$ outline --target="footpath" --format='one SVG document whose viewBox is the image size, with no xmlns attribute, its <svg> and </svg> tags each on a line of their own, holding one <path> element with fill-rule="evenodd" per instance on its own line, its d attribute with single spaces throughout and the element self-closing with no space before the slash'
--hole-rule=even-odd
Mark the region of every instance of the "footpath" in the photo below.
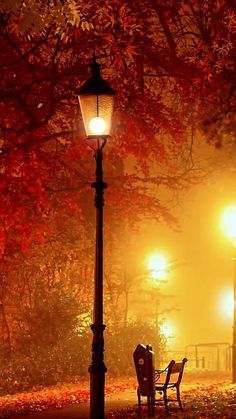
<svg viewBox="0 0 236 419">
<path fill-rule="evenodd" d="M 82 402 L 82 403 L 65 407 L 60 409 L 48 410 L 41 412 L 37 412 L 24 415 L 17 415 L 18 418 L 25 419 L 89 419 L 89 402 Z M 112 417 L 112 412 L 122 409 L 131 408 L 137 403 L 136 390 L 127 390 L 119 393 L 114 393 L 107 396 L 105 402 L 105 417 Z M 17 417 L 15 416 L 7 417 L 12 419 Z"/>
<path fill-rule="evenodd" d="M 232 384 L 229 374 L 212 374 L 207 371 L 202 374 L 193 374 L 185 373 L 183 386 L 181 383 L 181 399 L 184 405 L 183 413 L 178 407 L 173 407 L 170 416 L 174 419 L 178 418 L 193 419 L 231 419 L 236 418 L 236 384 Z M 105 415 L 106 419 L 114 419 L 127 418 L 131 419 L 138 418 L 136 389 L 133 386 L 122 391 L 117 391 L 107 394 L 105 400 Z M 19 418 L 24 419 L 89 419 L 89 413 L 90 407 L 88 401 L 69 405 L 56 409 L 52 407 L 46 410 L 22 414 L 19 410 L 14 414 L 10 415 L 8 414 L 1 416 L 0 413 L 0 418 L 9 419 Z M 166 411 L 163 405 L 155 410 L 155 418 L 162 419 L 168 418 Z M 144 411 L 142 417 L 148 419 L 147 411 Z"/>
</svg>

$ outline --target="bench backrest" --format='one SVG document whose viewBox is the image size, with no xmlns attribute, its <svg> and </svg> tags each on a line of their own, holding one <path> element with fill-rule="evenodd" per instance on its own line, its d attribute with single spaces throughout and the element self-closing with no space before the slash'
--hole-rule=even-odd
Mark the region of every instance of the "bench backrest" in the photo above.
<svg viewBox="0 0 236 419">
<path fill-rule="evenodd" d="M 177 386 L 179 385 L 182 379 L 185 363 L 187 362 L 187 358 L 182 358 L 184 359 L 180 362 L 176 362 L 173 360 L 170 362 L 166 370 L 167 370 L 165 384 L 166 387 L 169 383 L 175 384 Z"/>
<path fill-rule="evenodd" d="M 134 361 L 136 372 L 140 393 L 143 396 L 147 396 L 152 394 L 154 390 L 154 353 L 151 346 L 147 345 L 139 344 L 136 348 L 133 354 Z"/>
</svg>

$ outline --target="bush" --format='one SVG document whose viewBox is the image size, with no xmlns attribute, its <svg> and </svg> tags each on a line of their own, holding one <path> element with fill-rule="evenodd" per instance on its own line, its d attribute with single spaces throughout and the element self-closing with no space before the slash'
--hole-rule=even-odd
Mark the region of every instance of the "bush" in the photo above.
<svg viewBox="0 0 236 419">
<path fill-rule="evenodd" d="M 114 327 L 106 330 L 105 335 L 105 363 L 112 375 L 134 375 L 133 353 L 137 345 L 139 344 L 151 345 L 155 353 L 155 362 L 158 367 L 160 355 L 165 350 L 164 343 L 157 334 L 155 326 L 147 323 L 130 323 L 126 326 Z"/>
<path fill-rule="evenodd" d="M 29 390 L 35 387 L 42 386 L 48 386 L 64 382 L 72 382 L 76 377 L 86 375 L 88 370 L 90 356 L 91 338 L 90 333 L 82 337 L 72 332 L 54 346 L 38 347 L 34 345 L 28 346 L 27 351 L 17 350 L 13 351 L 10 360 L 1 365 L 0 374 L 0 395 Z"/>
<path fill-rule="evenodd" d="M 15 346 L 10 355 L 5 362 L 0 362 L 0 394 L 12 393 L 29 390 L 36 387 L 53 385 L 59 383 L 73 381 L 79 376 L 88 376 L 88 367 L 91 361 L 92 333 L 88 326 L 84 327 L 83 320 L 78 324 L 78 315 L 81 311 L 71 295 L 60 286 L 55 287 L 52 291 L 45 290 L 42 283 L 36 288 L 34 304 L 24 310 L 21 321 L 23 326 L 15 338 Z M 111 375 L 134 375 L 133 353 L 138 343 L 149 344 L 154 348 L 157 367 L 159 355 L 164 347 L 156 332 L 156 327 L 145 323 L 130 323 L 126 326 L 110 325 L 105 331 L 105 363 Z"/>
<path fill-rule="evenodd" d="M 85 375 L 88 369 L 91 344 L 91 334 L 88 329 L 82 336 L 77 334 L 78 322 L 78 313 L 82 311 L 68 291 L 64 290 L 61 285 L 57 285 L 49 291 L 45 288 L 43 283 L 39 283 L 35 291 L 34 300 L 31 306 L 24 309 L 21 318 L 21 324 L 23 326 L 14 337 L 14 347 L 8 357 L 4 356 L 4 351 L 0 352 L 0 387 L 0 394 L 12 393 L 20 391 L 28 390 L 36 386 L 46 386 L 55 384 L 59 382 L 68 381 L 79 375 Z"/>
</svg>

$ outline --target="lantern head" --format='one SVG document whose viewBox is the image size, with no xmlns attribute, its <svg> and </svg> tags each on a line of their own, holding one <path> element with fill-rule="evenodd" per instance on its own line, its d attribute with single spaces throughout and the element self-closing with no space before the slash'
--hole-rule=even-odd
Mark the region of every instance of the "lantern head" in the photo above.
<svg viewBox="0 0 236 419">
<path fill-rule="evenodd" d="M 79 101 L 84 125 L 87 138 L 100 138 L 98 137 L 106 138 L 110 136 L 112 116 L 113 111 L 115 90 L 111 88 L 108 82 L 101 78 L 100 73 L 100 65 L 95 58 L 90 65 L 91 69 L 91 76 L 81 87 L 78 92 L 78 97 Z"/>
</svg>

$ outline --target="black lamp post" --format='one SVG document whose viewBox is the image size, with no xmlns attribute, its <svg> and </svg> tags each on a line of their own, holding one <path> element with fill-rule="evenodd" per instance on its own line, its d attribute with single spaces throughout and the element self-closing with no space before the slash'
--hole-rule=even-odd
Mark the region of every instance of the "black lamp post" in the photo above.
<svg viewBox="0 0 236 419">
<path fill-rule="evenodd" d="M 107 186 L 103 179 L 102 156 L 102 151 L 110 134 L 115 92 L 106 81 L 101 78 L 100 73 L 100 66 L 95 57 L 90 65 L 91 69 L 91 76 L 82 86 L 78 92 L 78 96 L 88 144 L 94 149 L 94 155 L 96 163 L 96 180 L 91 186 L 95 191 L 96 223 L 96 245 L 95 260 L 94 283 L 94 302 L 93 323 L 91 327 L 93 333 L 92 352 L 92 361 L 89 367 L 90 377 L 90 419 L 104 419 L 104 392 L 106 367 L 104 363 L 104 339 L 103 334 L 105 327 L 103 323 L 103 207 L 104 203 L 103 196 L 103 191 Z"/>
<path fill-rule="evenodd" d="M 233 246 L 233 258 L 232 256 L 234 274 L 233 279 L 233 297 L 234 301 L 233 310 L 233 331 L 232 354 L 232 383 L 236 384 L 236 205 L 234 204 L 226 209 L 223 214 L 222 221 L 222 226 L 226 234 L 230 240 Z"/>
<path fill-rule="evenodd" d="M 234 243 L 233 248 L 234 253 L 232 257 L 233 265 L 233 297 L 234 301 L 233 310 L 233 333 L 232 352 L 232 383 L 236 384 L 236 246 Z"/>
</svg>

